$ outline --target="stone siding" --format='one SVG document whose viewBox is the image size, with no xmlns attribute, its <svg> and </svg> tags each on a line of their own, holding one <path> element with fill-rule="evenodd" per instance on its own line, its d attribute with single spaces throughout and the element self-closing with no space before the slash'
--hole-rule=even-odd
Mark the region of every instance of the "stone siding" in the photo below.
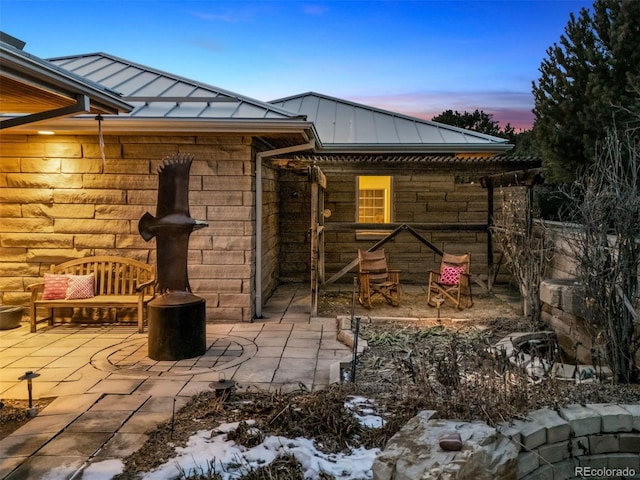
<svg viewBox="0 0 640 480">
<path fill-rule="evenodd" d="M 251 321 L 252 311 L 255 197 L 253 193 L 254 175 L 251 138 L 240 136 L 156 136 L 138 135 L 105 137 L 105 160 L 103 165 L 97 136 L 76 136 L 2 135 L 0 144 L 0 302 L 7 304 L 26 304 L 30 298 L 24 287 L 40 280 L 51 264 L 89 255 L 119 255 L 155 264 L 155 241 L 145 242 L 138 233 L 138 220 L 146 210 L 155 215 L 158 178 L 157 171 L 164 156 L 176 153 L 192 153 L 195 159 L 191 169 L 190 188 L 191 217 L 208 222 L 209 227 L 192 233 L 189 254 L 189 279 L 194 292 L 207 300 L 207 321 Z"/>
<path fill-rule="evenodd" d="M 262 196 L 262 279 L 262 293 L 263 299 L 269 298 L 276 288 L 279 282 L 280 226 L 279 222 L 280 214 L 280 199 L 278 181 L 278 171 L 265 165 L 262 171 L 262 183 L 263 187 Z"/>
<path fill-rule="evenodd" d="M 479 183 L 458 183 L 453 173 L 424 173 L 392 176 L 393 206 L 393 223 L 464 223 L 487 224 L 487 190 L 482 188 Z M 281 228 L 283 232 L 281 270 L 283 279 L 290 281 L 307 281 L 309 274 L 310 245 L 308 236 L 310 209 L 310 191 L 306 177 L 287 172 L 281 175 L 281 195 L 282 211 Z M 355 232 L 329 230 L 332 222 L 356 222 L 356 175 L 328 171 L 325 207 L 331 210 L 331 217 L 326 220 L 327 230 L 325 236 L 325 260 L 326 278 L 330 277 L 357 257 L 357 249 L 369 249 L 382 235 L 372 238 L 357 238 Z M 440 258 L 433 251 L 406 232 L 402 232 L 393 240 L 384 245 L 391 267 L 401 269 L 401 283 L 426 283 L 429 270 L 439 269 Z M 486 232 L 466 231 L 419 231 L 426 239 L 444 251 L 454 253 L 471 252 L 473 273 L 486 276 L 487 252 L 487 236 Z M 355 270 L 341 278 L 341 282 L 351 282 Z"/>
</svg>

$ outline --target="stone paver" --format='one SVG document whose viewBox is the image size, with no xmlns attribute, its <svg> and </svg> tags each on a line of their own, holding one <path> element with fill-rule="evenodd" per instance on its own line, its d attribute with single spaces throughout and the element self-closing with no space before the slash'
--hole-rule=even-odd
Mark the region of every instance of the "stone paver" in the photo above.
<svg viewBox="0 0 640 480">
<path fill-rule="evenodd" d="M 31 334 L 26 323 L 18 329 L 0 332 L 0 397 L 25 399 L 28 394 L 26 383 L 17 379 L 29 369 L 41 375 L 33 381 L 33 398 L 58 397 L 28 423 L 0 442 L 0 478 L 15 479 L 43 478 L 55 468 L 57 478 L 81 478 L 77 475 L 92 462 L 125 457 L 144 444 L 147 433 L 171 418 L 172 414 L 186 404 L 192 395 L 211 389 L 210 384 L 223 378 L 236 381 L 238 390 L 295 390 L 301 383 L 311 390 L 329 385 L 329 366 L 351 354 L 349 348 L 336 340 L 336 319 L 310 319 L 308 289 L 285 288 L 276 290 L 276 295 L 264 310 L 265 320 L 252 323 L 207 324 L 207 351 L 201 357 L 160 363 L 147 357 L 147 334 L 138 334 L 135 327 L 119 325 L 88 326 L 71 324 L 39 327 L 37 333 Z"/>
</svg>

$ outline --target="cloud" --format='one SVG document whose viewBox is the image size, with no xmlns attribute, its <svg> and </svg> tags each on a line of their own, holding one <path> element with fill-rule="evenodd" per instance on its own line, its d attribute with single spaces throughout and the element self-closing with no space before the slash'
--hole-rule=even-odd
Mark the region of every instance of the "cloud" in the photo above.
<svg viewBox="0 0 640 480">
<path fill-rule="evenodd" d="M 453 92 L 442 92 L 411 92 L 402 94 L 386 95 L 342 95 L 352 101 L 415 117 L 429 120 L 433 117 L 447 110 L 472 112 L 477 109 L 493 115 L 493 119 L 505 127 L 508 122 L 515 129 L 528 129 L 532 126 L 534 117 L 531 111 L 533 107 L 533 96 L 527 92 L 497 91 Z"/>
<path fill-rule="evenodd" d="M 222 52 L 226 50 L 226 46 L 222 43 L 214 40 L 204 39 L 196 39 L 192 41 L 194 45 L 205 50 L 216 52 Z"/>
<path fill-rule="evenodd" d="M 303 13 L 308 15 L 319 16 L 323 15 L 324 14 L 330 10 L 327 7 L 315 4 L 308 4 L 303 7 Z"/>
</svg>

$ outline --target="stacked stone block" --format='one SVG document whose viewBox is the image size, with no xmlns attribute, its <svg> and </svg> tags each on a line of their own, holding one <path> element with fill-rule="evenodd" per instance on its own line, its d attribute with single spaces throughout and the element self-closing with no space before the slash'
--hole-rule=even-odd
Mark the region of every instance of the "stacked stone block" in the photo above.
<svg viewBox="0 0 640 480">
<path fill-rule="evenodd" d="M 144 135 L 105 136 L 104 162 L 96 136 L 75 136 L 3 135 L 0 141 L 0 302 L 7 304 L 27 304 L 29 296 L 24 287 L 40 280 L 51 264 L 89 255 L 117 255 L 155 264 L 155 241 L 145 242 L 137 231 L 138 220 L 146 210 L 155 213 L 157 197 L 157 171 L 164 157 L 174 153 L 193 154 L 195 159 L 191 169 L 190 188 L 191 217 L 208 222 L 209 227 L 192 233 L 189 249 L 189 277 L 193 291 L 207 300 L 207 321 L 251 321 L 253 314 L 252 295 L 253 281 L 255 186 L 252 138 L 243 136 L 189 135 L 158 136 Z"/>
<path fill-rule="evenodd" d="M 629 478 L 640 478 L 640 405 L 588 404 L 586 405 L 570 405 L 557 410 L 543 409 L 532 412 L 528 415 L 526 420 L 519 420 L 498 426 L 498 430 L 519 447 L 517 480 L 561 479 L 578 478 L 587 471 L 604 473 L 603 477 L 625 469 L 635 475 Z"/>
<path fill-rule="evenodd" d="M 331 222 L 356 222 L 357 175 L 392 175 L 393 223 L 452 223 L 487 224 L 487 191 L 478 183 L 461 183 L 456 181 L 457 167 L 453 166 L 446 172 L 417 171 L 408 173 L 401 169 L 383 172 L 367 171 L 367 165 L 363 165 L 356 171 L 340 170 L 330 166 L 320 166 L 327 176 L 328 188 L 324 206 L 333 212 L 326 222 L 328 229 L 325 234 L 325 265 L 328 278 L 357 257 L 357 249 L 369 249 L 384 233 L 375 238 L 358 236 L 355 231 L 331 231 Z M 308 239 L 310 194 L 305 177 L 285 172 L 281 174 L 281 230 L 288 233 L 282 239 L 282 262 L 280 266 L 283 278 L 293 281 L 306 281 L 309 277 L 309 244 Z M 383 246 L 389 255 L 391 267 L 401 269 L 401 282 L 423 284 L 427 281 L 428 271 L 439 269 L 440 257 L 408 233 L 402 233 Z M 444 251 L 455 253 L 471 252 L 472 258 L 472 270 L 477 274 L 485 274 L 487 261 L 487 236 L 485 232 L 471 231 L 436 231 L 419 231 L 429 241 Z M 342 281 L 350 282 L 353 274 L 347 274 Z M 475 172 L 480 177 L 483 172 Z"/>
</svg>

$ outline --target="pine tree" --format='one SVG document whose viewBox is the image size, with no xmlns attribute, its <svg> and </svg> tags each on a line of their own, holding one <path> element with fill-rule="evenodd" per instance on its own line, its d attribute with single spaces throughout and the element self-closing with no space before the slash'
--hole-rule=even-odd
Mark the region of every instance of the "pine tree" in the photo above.
<svg viewBox="0 0 640 480">
<path fill-rule="evenodd" d="M 559 43 L 547 49 L 548 58 L 544 59 L 540 67 L 541 77 L 533 85 L 535 123 L 533 133 L 535 148 L 541 153 L 550 180 L 558 182 L 572 182 L 582 170 L 595 161 L 596 146 L 603 138 L 607 129 L 614 123 L 626 129 L 635 120 L 640 109 L 640 2 L 632 0 L 596 0 L 593 6 L 593 13 L 583 8 L 577 18 L 572 14 Z"/>
</svg>

